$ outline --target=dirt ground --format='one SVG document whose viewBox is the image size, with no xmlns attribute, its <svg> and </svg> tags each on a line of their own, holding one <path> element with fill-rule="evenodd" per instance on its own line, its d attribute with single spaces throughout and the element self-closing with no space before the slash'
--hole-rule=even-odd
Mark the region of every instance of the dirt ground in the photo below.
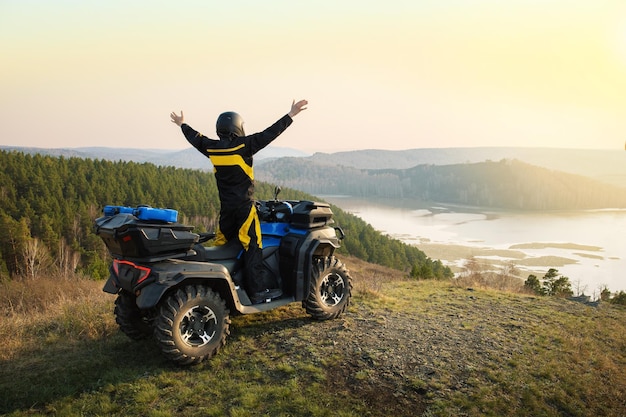
<svg viewBox="0 0 626 417">
<path fill-rule="evenodd" d="M 571 301 L 542 299 L 540 304 L 537 297 L 462 287 L 449 282 L 436 282 L 405 280 L 399 272 L 349 259 L 348 264 L 355 279 L 355 293 L 361 295 L 338 320 L 319 322 L 281 331 L 279 350 L 289 356 L 298 357 L 300 352 L 307 351 L 313 361 L 326 369 L 331 389 L 364 399 L 375 410 L 384 410 L 383 415 L 430 415 L 429 408 L 438 402 L 449 404 L 452 398 L 470 398 L 489 384 L 499 384 L 488 376 L 494 370 L 514 373 L 513 364 L 533 368 L 533 360 L 524 349 L 536 344 L 537 330 L 545 326 L 553 311 L 569 313 L 575 317 L 582 317 L 602 310 Z M 364 283 L 363 278 L 373 280 Z"/>
</svg>

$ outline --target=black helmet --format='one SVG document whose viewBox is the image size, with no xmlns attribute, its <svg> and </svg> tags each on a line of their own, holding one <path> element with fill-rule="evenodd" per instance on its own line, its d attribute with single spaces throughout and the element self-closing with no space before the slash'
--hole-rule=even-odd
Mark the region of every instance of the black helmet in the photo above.
<svg viewBox="0 0 626 417">
<path fill-rule="evenodd" d="M 243 125 L 244 123 L 243 119 L 238 113 L 234 112 L 223 112 L 218 118 L 216 123 L 216 127 L 217 135 L 222 139 L 231 139 L 234 137 L 241 137 L 245 136 Z"/>
</svg>

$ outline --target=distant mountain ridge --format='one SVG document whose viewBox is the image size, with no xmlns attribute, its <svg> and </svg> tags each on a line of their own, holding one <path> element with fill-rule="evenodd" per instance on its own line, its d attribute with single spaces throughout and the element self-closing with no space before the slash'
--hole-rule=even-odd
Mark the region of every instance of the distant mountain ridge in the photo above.
<svg viewBox="0 0 626 417">
<path fill-rule="evenodd" d="M 340 165 L 320 164 L 308 158 L 281 158 L 258 172 L 257 178 L 262 181 L 300 190 L 313 195 L 347 195 L 367 199 L 399 200 L 409 199 L 428 204 L 432 203 L 520 210 L 570 210 L 616 208 L 626 208 L 626 188 L 617 186 L 591 178 L 529 164 L 518 160 L 504 159 L 493 161 L 444 165 L 423 164 L 403 169 L 361 169 Z"/>
<path fill-rule="evenodd" d="M 626 152 L 621 150 L 571 149 L 506 147 L 427 148 L 417 148 L 398 151 L 373 149 L 326 153 L 319 152 L 312 155 L 290 148 L 268 146 L 256 155 L 255 164 L 258 178 L 263 177 L 264 165 L 268 162 L 283 158 L 300 158 L 304 161 L 315 165 L 364 169 L 406 169 L 421 165 L 448 165 L 483 162 L 487 161 L 516 160 L 557 171 L 579 175 L 610 184 L 626 188 Z M 93 147 L 75 148 L 36 148 L 0 146 L 1 149 L 57 156 L 102 159 L 116 161 L 132 161 L 140 163 L 150 163 L 160 166 L 174 166 L 180 168 L 211 170 L 212 167 L 208 159 L 191 147 L 183 150 L 171 150 Z"/>
<path fill-rule="evenodd" d="M 362 169 L 406 169 L 421 165 L 450 165 L 491 161 L 499 161 L 504 159 L 516 160 L 557 171 L 580 175 L 611 184 L 626 187 L 626 152 L 622 150 L 536 148 L 510 147 L 468 147 L 466 148 L 421 148 L 398 151 L 378 150 L 363 150 L 333 153 L 317 153 L 308 158 L 316 163 L 334 166 L 338 165 Z"/>
</svg>

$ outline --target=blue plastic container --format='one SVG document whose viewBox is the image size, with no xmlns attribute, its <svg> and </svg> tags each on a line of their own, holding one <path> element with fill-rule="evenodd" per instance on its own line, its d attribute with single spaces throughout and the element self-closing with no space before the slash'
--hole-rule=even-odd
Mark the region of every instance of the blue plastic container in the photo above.
<svg viewBox="0 0 626 417">
<path fill-rule="evenodd" d="M 136 209 L 134 213 L 137 218 L 144 221 L 159 221 L 168 222 L 172 223 L 177 222 L 178 214 L 177 210 L 169 209 L 146 207 L 148 206 L 141 206 Z"/>
<path fill-rule="evenodd" d="M 103 210 L 104 217 L 105 216 L 112 216 L 118 214 L 134 214 L 135 209 L 131 207 L 121 206 L 106 205 Z"/>
</svg>

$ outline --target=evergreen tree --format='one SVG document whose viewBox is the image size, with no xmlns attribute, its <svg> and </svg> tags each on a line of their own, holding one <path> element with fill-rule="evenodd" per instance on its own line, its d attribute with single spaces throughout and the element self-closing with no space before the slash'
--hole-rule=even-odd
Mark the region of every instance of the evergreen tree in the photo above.
<svg viewBox="0 0 626 417">
<path fill-rule="evenodd" d="M 558 270 L 551 267 L 540 281 L 535 275 L 530 274 L 524 284 L 525 288 L 535 294 L 540 295 L 563 297 L 568 297 L 573 295 L 571 284 L 568 277 L 558 275 Z"/>
<path fill-rule="evenodd" d="M 532 274 L 530 274 L 527 279 L 524 283 L 524 287 L 531 292 L 538 295 L 545 295 L 541 283 L 536 275 Z"/>
<path fill-rule="evenodd" d="M 543 279 L 542 289 L 545 295 L 551 296 L 564 297 L 571 296 L 573 293 L 570 282 L 569 283 L 569 278 L 562 276 L 558 276 L 558 270 L 551 267 L 545 275 Z"/>
<path fill-rule="evenodd" d="M 0 212 L 0 253 L 1 253 L 8 272 L 11 277 L 22 275 L 26 272 L 24 266 L 24 255 L 29 237 L 29 228 L 25 218 L 21 218 L 20 220 L 16 220 Z"/>
<path fill-rule="evenodd" d="M 626 306 L 626 292 L 622 291 L 620 291 L 614 295 L 609 301 L 613 304 L 622 305 Z"/>
</svg>

